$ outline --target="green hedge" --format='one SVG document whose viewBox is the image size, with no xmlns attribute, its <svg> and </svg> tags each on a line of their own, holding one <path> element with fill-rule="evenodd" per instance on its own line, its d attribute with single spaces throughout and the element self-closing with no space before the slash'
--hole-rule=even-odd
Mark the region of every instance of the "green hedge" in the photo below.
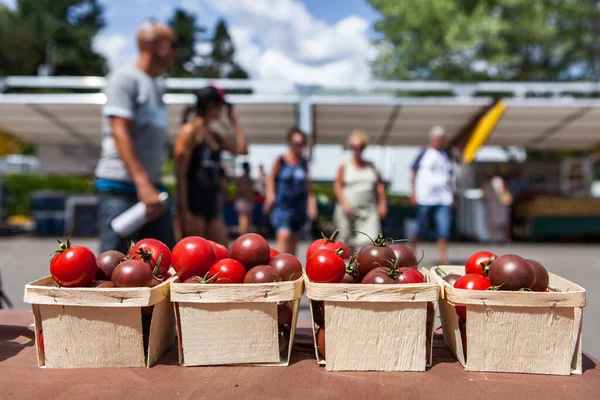
<svg viewBox="0 0 600 400">
<path fill-rule="evenodd" d="M 4 199 L 4 204 L 9 215 L 32 215 L 31 204 L 31 194 L 36 191 L 41 190 L 57 190 L 62 191 L 69 195 L 92 193 L 94 189 L 93 181 L 84 177 L 72 176 L 47 176 L 35 174 L 10 174 L 3 177 L 8 191 L 8 198 Z"/>
</svg>

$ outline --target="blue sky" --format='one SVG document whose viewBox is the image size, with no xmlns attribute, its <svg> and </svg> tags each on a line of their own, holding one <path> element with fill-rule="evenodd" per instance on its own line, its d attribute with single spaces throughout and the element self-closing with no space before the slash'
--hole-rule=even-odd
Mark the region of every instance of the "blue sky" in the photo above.
<svg viewBox="0 0 600 400">
<path fill-rule="evenodd" d="M 95 48 L 109 59 L 110 66 L 114 67 L 133 62 L 137 53 L 133 38 L 139 25 L 150 18 L 165 22 L 176 7 L 181 7 L 198 15 L 199 23 L 211 30 L 218 18 L 226 18 L 236 47 L 238 61 L 255 79 L 285 80 L 302 83 L 331 84 L 346 84 L 350 81 L 356 84 L 368 81 L 371 76 L 370 62 L 376 57 L 376 49 L 372 42 L 373 36 L 373 23 L 378 17 L 377 12 L 364 0 L 138 0 L 100 0 L 105 5 L 107 26 L 96 39 L 94 43 Z M 17 0 L 0 0 L 13 8 Z M 202 52 L 207 51 L 206 45 L 199 45 L 198 50 Z"/>
</svg>

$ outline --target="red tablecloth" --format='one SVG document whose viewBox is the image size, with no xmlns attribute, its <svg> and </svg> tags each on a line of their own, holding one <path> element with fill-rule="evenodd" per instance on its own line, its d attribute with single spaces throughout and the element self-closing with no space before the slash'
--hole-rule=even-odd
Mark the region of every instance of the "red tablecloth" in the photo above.
<svg viewBox="0 0 600 400">
<path fill-rule="evenodd" d="M 155 366 L 149 369 L 119 369 L 115 368 L 62 370 L 38 368 L 33 343 L 33 332 L 28 328 L 32 321 L 31 313 L 23 311 L 0 311 L 0 399 L 92 399 L 101 398 L 134 400 L 155 398 L 172 400 L 179 399 L 285 398 L 296 399 L 404 398 L 409 399 L 484 399 L 488 398 L 509 399 L 600 399 L 600 371 L 597 361 L 585 356 L 583 376 L 552 376 L 465 372 L 444 344 L 441 336 L 437 335 L 434 342 L 434 365 L 425 373 L 327 372 L 315 362 L 311 330 L 302 327 L 297 331 L 292 362 L 289 367 L 181 367 L 177 365 L 176 348 L 171 348 Z"/>
</svg>

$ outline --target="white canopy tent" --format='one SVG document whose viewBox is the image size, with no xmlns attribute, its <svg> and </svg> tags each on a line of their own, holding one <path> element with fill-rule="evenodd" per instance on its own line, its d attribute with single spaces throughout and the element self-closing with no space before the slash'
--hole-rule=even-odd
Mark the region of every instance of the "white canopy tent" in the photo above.
<svg viewBox="0 0 600 400">
<path fill-rule="evenodd" d="M 526 83 L 504 82 L 461 83 L 443 82 L 374 82 L 364 87 L 326 88 L 294 85 L 288 82 L 239 80 L 165 79 L 167 91 L 192 90 L 212 83 L 227 89 L 252 89 L 254 94 L 229 96 L 230 101 L 237 105 L 238 113 L 252 144 L 282 143 L 287 129 L 296 124 L 314 135 L 316 144 L 342 144 L 350 131 L 360 126 L 371 134 L 374 143 L 385 145 L 424 145 L 430 127 L 437 124 L 445 126 L 451 139 L 489 107 L 494 101 L 489 97 L 474 97 L 481 94 L 501 93 L 516 96 L 507 100 L 507 109 L 486 144 L 506 146 L 510 145 L 544 149 L 592 149 L 599 143 L 600 99 L 575 99 L 561 96 L 574 93 L 586 95 L 600 92 L 600 85 L 589 82 L 565 83 Z M 98 146 L 100 140 L 101 124 L 101 107 L 106 97 L 100 92 L 105 78 L 95 77 L 7 77 L 0 81 L 0 89 L 73 89 L 90 93 L 52 93 L 36 94 L 8 93 L 0 94 L 0 132 L 16 136 L 24 142 L 40 145 Z M 169 135 L 173 138 L 180 125 L 182 112 L 195 98 L 190 94 L 166 93 L 165 99 L 170 111 Z M 393 93 L 429 92 L 433 93 L 446 92 L 455 96 L 437 97 L 398 97 L 388 94 Z M 522 96 L 533 94 L 554 95 L 550 98 L 527 98 Z"/>
</svg>

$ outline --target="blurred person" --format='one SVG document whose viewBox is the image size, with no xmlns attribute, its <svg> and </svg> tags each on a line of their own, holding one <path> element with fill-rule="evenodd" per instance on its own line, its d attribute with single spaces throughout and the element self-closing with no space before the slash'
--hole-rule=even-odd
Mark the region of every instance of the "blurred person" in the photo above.
<svg viewBox="0 0 600 400">
<path fill-rule="evenodd" d="M 288 151 L 277 158 L 266 181 L 266 198 L 264 204 L 265 213 L 271 212 L 271 223 L 276 231 L 276 239 L 279 252 L 296 254 L 298 242 L 303 229 L 308 219 L 314 220 L 317 215 L 317 206 L 308 169 L 308 161 L 302 156 L 307 142 L 306 134 L 299 129 L 294 127 L 289 130 L 287 134 Z"/>
<path fill-rule="evenodd" d="M 225 93 L 220 89 L 213 86 L 208 86 L 195 92 L 196 104 L 185 110 L 181 127 L 177 137 L 174 150 L 177 184 L 178 212 L 183 236 L 194 235 L 201 236 L 224 245 L 228 243 L 228 232 L 222 216 L 222 198 L 224 179 L 227 178 L 221 165 L 221 151 L 228 151 L 236 155 L 248 155 L 246 135 L 236 116 L 235 107 L 225 101 Z M 210 128 L 212 123 L 220 119 L 224 107 L 226 107 L 229 120 L 235 131 L 235 140 L 233 143 Z M 192 120 L 188 121 L 190 114 L 196 114 Z"/>
<path fill-rule="evenodd" d="M 369 239 L 359 232 L 365 233 L 371 237 L 376 237 L 381 228 L 381 222 L 387 216 L 387 201 L 384 184 L 378 172 L 373 164 L 363 158 L 363 153 L 369 142 L 369 136 L 363 131 L 356 128 L 350 135 L 347 141 L 347 148 L 352 151 L 352 157 L 345 161 L 339 168 L 334 184 L 334 189 L 337 199 L 337 204 L 334 213 L 334 221 L 340 233 L 339 239 L 354 249 L 369 242 Z"/>
<path fill-rule="evenodd" d="M 265 196 L 266 190 L 266 182 L 267 178 L 263 164 L 259 164 L 259 174 L 257 180 L 256 178 L 255 186 L 255 190 L 259 195 L 264 196 Z"/>
<path fill-rule="evenodd" d="M 175 36 L 171 28 L 152 22 L 147 22 L 141 26 L 137 34 L 139 54 L 136 64 L 113 71 L 109 74 L 104 91 L 106 102 L 103 108 L 103 128 L 100 158 L 96 168 L 96 190 L 99 196 L 99 231 L 101 252 L 113 249 L 127 253 L 129 241 L 136 241 L 142 238 L 156 238 L 172 248 L 175 243 L 172 213 L 159 199 L 159 193 L 167 189 L 161 185 L 161 171 L 164 157 L 168 120 L 168 111 L 163 99 L 163 87 L 157 77 L 173 66 L 177 55 L 175 47 Z M 120 237 L 111 227 L 112 220 L 139 201 L 145 203 L 147 215 L 150 222 L 129 237 Z"/>
<path fill-rule="evenodd" d="M 430 130 L 428 147 L 421 151 L 414 162 L 412 168 L 410 201 L 412 205 L 417 207 L 417 231 L 416 236 L 412 238 L 412 243 L 415 248 L 419 240 L 428 236 L 430 227 L 430 220 L 432 216 L 435 223 L 437 244 L 439 253 L 439 261 L 442 265 L 448 262 L 447 252 L 447 245 L 452 223 L 452 208 L 454 204 L 454 199 L 452 187 L 452 171 L 453 167 L 451 157 L 445 149 L 445 129 L 440 126 L 435 126 Z"/>
<path fill-rule="evenodd" d="M 234 206 L 238 217 L 239 231 L 240 235 L 248 233 L 252 224 L 252 214 L 254 206 L 254 182 L 250 175 L 250 165 L 247 161 L 242 164 L 243 171 L 243 175 L 236 179 L 236 197 Z"/>
<path fill-rule="evenodd" d="M 482 187 L 483 193 L 483 197 L 485 208 L 485 214 L 490 241 L 506 242 L 510 241 L 510 206 L 512 202 L 512 196 L 504 180 L 496 169 L 490 167 L 486 172 L 486 179 Z"/>
</svg>

